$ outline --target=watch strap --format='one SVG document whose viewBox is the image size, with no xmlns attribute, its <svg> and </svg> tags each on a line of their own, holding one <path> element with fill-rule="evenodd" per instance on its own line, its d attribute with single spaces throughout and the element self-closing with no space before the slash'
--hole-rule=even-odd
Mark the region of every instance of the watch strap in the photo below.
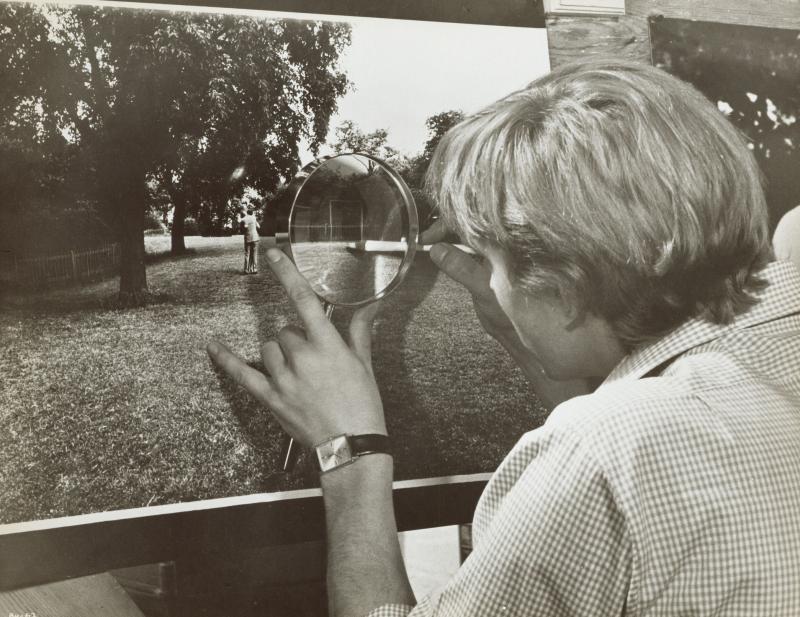
<svg viewBox="0 0 800 617">
<path fill-rule="evenodd" d="M 364 434 L 360 435 L 348 435 L 348 439 L 351 449 L 352 456 L 359 456 L 376 453 L 380 453 L 391 454 L 391 443 L 388 435 L 378 434 Z"/>
</svg>

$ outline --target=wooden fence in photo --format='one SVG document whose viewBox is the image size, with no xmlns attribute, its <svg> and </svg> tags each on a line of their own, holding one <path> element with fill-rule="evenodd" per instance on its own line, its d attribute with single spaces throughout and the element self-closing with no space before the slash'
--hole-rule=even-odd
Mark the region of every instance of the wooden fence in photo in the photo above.
<svg viewBox="0 0 800 617">
<path fill-rule="evenodd" d="M 26 286 L 36 286 L 40 287 L 68 282 L 75 282 L 99 276 L 118 272 L 121 252 L 119 242 L 87 250 L 73 250 L 57 254 L 20 254 L 13 251 L 0 251 L 0 282 Z"/>
</svg>

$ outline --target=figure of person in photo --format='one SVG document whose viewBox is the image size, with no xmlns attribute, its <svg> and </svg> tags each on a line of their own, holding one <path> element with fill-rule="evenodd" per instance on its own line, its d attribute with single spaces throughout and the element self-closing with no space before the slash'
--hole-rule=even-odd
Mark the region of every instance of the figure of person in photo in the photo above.
<svg viewBox="0 0 800 617">
<path fill-rule="evenodd" d="M 773 235 L 773 246 L 775 253 L 776 259 L 792 262 L 800 271 L 800 204 L 791 209 L 783 215 L 778 224 Z"/>
<path fill-rule="evenodd" d="M 266 374 L 251 367 L 218 342 L 208 344 L 212 359 L 276 414 L 283 427 L 298 441 L 318 452 L 327 525 L 328 594 L 332 615 L 485 617 L 490 616 L 735 615 L 792 617 L 800 612 L 800 274 L 789 263 L 774 262 L 759 168 L 741 136 L 718 110 L 693 87 L 653 67 L 620 60 L 588 60 L 561 67 L 461 122 L 446 134 L 432 159 L 427 184 L 444 221 L 423 235 L 430 242 L 451 230 L 483 257 L 479 261 L 450 244 L 436 243 L 430 256 L 444 272 L 469 289 L 481 324 L 508 352 L 552 411 L 544 425 L 522 436 L 490 479 L 473 515 L 473 551 L 449 584 L 428 597 L 415 599 L 402 562 L 392 504 L 392 458 L 378 389 L 372 373 L 370 347 L 375 305 L 356 310 L 345 340 L 327 319 L 317 297 L 286 255 L 270 248 L 267 259 L 301 317 L 303 327 L 289 326 L 261 348 Z"/>
<path fill-rule="evenodd" d="M 258 273 L 258 244 L 259 238 L 257 221 L 252 206 L 241 205 L 239 222 L 243 230 L 244 238 L 244 273 Z"/>
</svg>

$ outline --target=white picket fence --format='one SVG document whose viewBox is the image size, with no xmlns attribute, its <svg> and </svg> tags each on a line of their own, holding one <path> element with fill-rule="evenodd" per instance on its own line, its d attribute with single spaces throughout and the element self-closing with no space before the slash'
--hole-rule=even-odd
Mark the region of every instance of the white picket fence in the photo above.
<svg viewBox="0 0 800 617">
<path fill-rule="evenodd" d="M 88 250 L 74 250 L 58 254 L 21 254 L 11 251 L 0 251 L 0 282 L 40 286 L 69 281 L 78 281 L 118 271 L 121 252 L 119 242 Z"/>
</svg>

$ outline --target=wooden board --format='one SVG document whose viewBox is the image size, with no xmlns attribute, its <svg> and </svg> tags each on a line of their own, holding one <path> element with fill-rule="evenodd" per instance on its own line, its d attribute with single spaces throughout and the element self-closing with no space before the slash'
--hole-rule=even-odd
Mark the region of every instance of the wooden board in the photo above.
<svg viewBox="0 0 800 617">
<path fill-rule="evenodd" d="M 200 563 L 244 551 L 305 543 L 323 542 L 325 535 L 324 511 L 320 489 L 307 489 L 263 496 L 270 499 L 259 502 L 257 496 L 215 500 L 196 502 L 74 518 L 73 524 L 55 521 L 44 521 L 5 527 L 0 535 L 0 590 L 7 590 L 137 565 L 165 561 Z M 476 504 L 490 474 L 395 482 L 394 501 L 398 529 L 402 531 L 466 523 L 470 522 Z"/>
<path fill-rule="evenodd" d="M 651 61 L 648 27 L 648 18 L 657 15 L 668 17 L 744 25 L 790 28 L 795 29 L 800 28 L 800 0 L 627 0 L 625 17 L 572 17 L 546 16 L 549 43 L 551 67 L 556 67 L 566 62 L 590 55 L 600 54 L 623 57 L 646 62 Z"/>
<path fill-rule="evenodd" d="M 647 21 L 641 18 L 628 16 L 614 17 L 595 17 L 583 16 L 579 17 L 547 16 L 547 25 L 551 67 L 554 68 L 567 62 L 591 55 L 601 54 L 649 62 L 650 54 Z"/>
<path fill-rule="evenodd" d="M 645 20 L 650 15 L 660 14 L 666 17 L 746 25 L 773 27 L 796 28 L 800 27 L 800 0 L 626 0 L 626 11 L 629 16 Z"/>
</svg>

